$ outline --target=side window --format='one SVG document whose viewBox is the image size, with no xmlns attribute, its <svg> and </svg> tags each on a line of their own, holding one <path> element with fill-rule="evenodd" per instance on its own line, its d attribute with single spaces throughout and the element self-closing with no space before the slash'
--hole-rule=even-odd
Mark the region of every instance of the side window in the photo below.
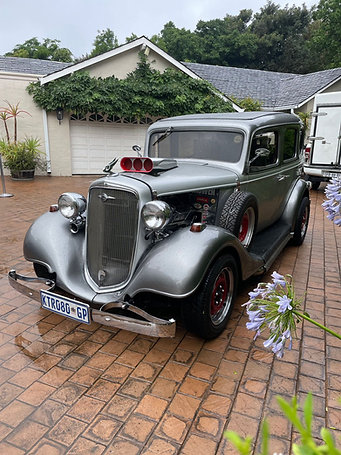
<svg viewBox="0 0 341 455">
<path fill-rule="evenodd" d="M 278 157 L 278 133 L 275 131 L 268 131 L 259 133 L 254 136 L 251 144 L 250 157 L 250 168 L 254 170 L 258 168 L 276 164 Z"/>
<path fill-rule="evenodd" d="M 298 130 L 293 128 L 287 128 L 284 135 L 283 156 L 283 160 L 286 161 L 292 159 L 296 156 L 297 142 Z"/>
</svg>

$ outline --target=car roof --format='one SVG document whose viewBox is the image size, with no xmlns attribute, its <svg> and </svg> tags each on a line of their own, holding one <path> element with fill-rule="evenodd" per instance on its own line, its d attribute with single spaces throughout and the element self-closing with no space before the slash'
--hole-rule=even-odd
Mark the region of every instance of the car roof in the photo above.
<svg viewBox="0 0 341 455">
<path fill-rule="evenodd" d="M 158 128 L 162 128 L 170 126 L 202 126 L 206 125 L 215 126 L 227 126 L 235 128 L 252 129 L 264 126 L 292 123 L 290 124 L 300 124 L 301 122 L 298 116 L 294 114 L 275 112 L 256 111 L 258 112 L 219 113 L 199 114 L 191 114 L 162 119 L 153 124 L 150 129 Z"/>
</svg>

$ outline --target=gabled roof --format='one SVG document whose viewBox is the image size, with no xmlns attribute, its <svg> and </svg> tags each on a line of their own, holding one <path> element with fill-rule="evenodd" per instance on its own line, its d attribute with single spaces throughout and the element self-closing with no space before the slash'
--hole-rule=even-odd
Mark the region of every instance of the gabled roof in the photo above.
<svg viewBox="0 0 341 455">
<path fill-rule="evenodd" d="M 204 79 L 208 80 L 214 86 L 228 97 L 235 97 L 240 99 L 248 97 L 258 100 L 262 103 L 263 109 L 271 109 L 278 110 L 294 108 L 298 108 L 304 104 L 321 91 L 341 79 L 341 68 L 332 69 L 303 75 L 256 70 L 240 68 L 219 66 L 186 62 L 182 64 Z"/>
<path fill-rule="evenodd" d="M 14 57 L 0 56 L 0 72 L 35 75 L 40 76 L 56 71 L 58 71 L 70 65 L 70 63 L 59 62 L 47 60 Z"/>
<path fill-rule="evenodd" d="M 76 71 L 82 70 L 111 58 L 135 48 L 141 48 L 143 51 L 146 47 L 158 54 L 170 63 L 183 72 L 195 79 L 200 79 L 202 78 L 184 65 L 176 60 L 150 41 L 144 36 L 143 36 L 130 42 L 117 47 L 110 51 L 74 64 L 66 68 L 59 71 L 58 69 L 53 73 L 41 78 L 41 84 L 44 84 L 70 74 Z"/>
</svg>

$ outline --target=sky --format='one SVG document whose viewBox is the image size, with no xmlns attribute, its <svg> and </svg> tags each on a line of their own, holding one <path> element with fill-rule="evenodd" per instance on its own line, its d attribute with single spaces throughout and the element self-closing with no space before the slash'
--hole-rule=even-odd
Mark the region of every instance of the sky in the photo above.
<svg viewBox="0 0 341 455">
<path fill-rule="evenodd" d="M 12 50 L 17 43 L 21 44 L 33 37 L 37 37 L 40 41 L 44 38 L 57 39 L 61 41 L 60 46 L 70 49 L 75 57 L 80 57 L 91 51 L 94 40 L 99 31 L 109 28 L 115 32 L 120 44 L 125 43 L 125 38 L 133 33 L 139 36 L 145 35 L 149 38 L 162 30 L 164 24 L 171 20 L 179 28 L 194 30 L 199 19 L 205 21 L 218 18 L 222 19 L 226 14 L 237 15 L 241 9 L 252 9 L 255 14 L 266 4 L 266 0 L 241 0 L 237 1 L 221 0 L 148 0 L 144 2 L 140 0 L 13 0 L 0 0 L 0 56 Z M 282 7 L 295 5 L 302 6 L 304 1 L 274 0 L 274 2 Z M 318 0 L 306 0 L 305 3 L 308 8 L 318 4 Z"/>
</svg>

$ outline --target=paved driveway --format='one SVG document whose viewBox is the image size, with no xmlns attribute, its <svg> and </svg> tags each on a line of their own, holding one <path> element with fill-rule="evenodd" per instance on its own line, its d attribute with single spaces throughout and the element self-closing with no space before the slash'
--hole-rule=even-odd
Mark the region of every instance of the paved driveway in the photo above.
<svg viewBox="0 0 341 455">
<path fill-rule="evenodd" d="M 300 328 L 292 350 L 280 360 L 264 349 L 261 338 L 253 342 L 253 334 L 245 329 L 246 318 L 241 307 L 256 282 L 247 282 L 241 289 L 233 315 L 223 335 L 214 341 L 204 342 L 179 327 L 175 339 L 157 339 L 93 324 L 89 326 L 80 325 L 41 309 L 38 304 L 20 295 L 9 287 L 5 274 L 12 266 L 25 273 L 32 269 L 22 258 L 23 236 L 32 221 L 56 201 L 62 191 L 72 191 L 86 193 L 90 177 L 41 177 L 32 182 L 13 182 L 7 179 L 7 191 L 14 193 L 16 197 L 0 200 L 0 454 L 142 454 L 235 454 L 223 437 L 224 430 L 231 429 L 253 436 L 258 448 L 260 435 L 260 420 L 266 416 L 271 426 L 271 452 L 290 453 L 292 441 L 296 435 L 279 411 L 275 398 L 278 393 L 289 399 L 295 393 L 302 401 L 309 390 L 314 394 L 315 416 L 314 432 L 318 437 L 320 428 L 325 425 L 336 428 L 334 434 L 341 439 L 341 406 L 337 400 L 341 393 L 341 342 L 307 323 Z M 287 247 L 270 271 L 293 274 L 298 295 L 306 295 L 306 309 L 311 316 L 341 332 L 341 287 L 340 283 L 341 231 L 325 218 L 320 205 L 323 199 L 323 191 L 312 192 L 312 216 L 306 240 L 302 248 Z"/>
</svg>

